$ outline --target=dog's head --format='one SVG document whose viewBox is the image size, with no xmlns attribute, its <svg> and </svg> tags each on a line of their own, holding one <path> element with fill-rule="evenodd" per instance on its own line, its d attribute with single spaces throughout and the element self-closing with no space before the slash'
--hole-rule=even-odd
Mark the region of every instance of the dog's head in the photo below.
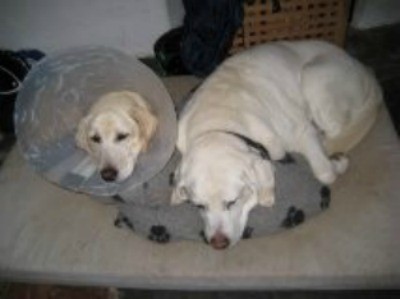
<svg viewBox="0 0 400 299">
<path fill-rule="evenodd" d="M 171 200 L 172 204 L 178 204 L 188 200 L 197 206 L 204 222 L 204 234 L 207 241 L 216 249 L 223 249 L 233 245 L 241 239 L 247 222 L 249 212 L 258 204 L 270 207 L 274 202 L 274 170 L 270 161 L 262 159 L 259 154 L 249 149 L 247 145 L 235 137 L 222 133 L 207 135 L 199 138 L 183 157 L 175 175 L 176 179 L 175 186 Z"/>
<path fill-rule="evenodd" d="M 113 94 L 104 100 L 80 121 L 76 135 L 76 142 L 78 146 L 86 151 L 95 162 L 103 179 L 108 182 L 125 180 L 132 173 L 139 153 L 146 150 L 149 142 L 155 131 L 157 123 L 156 118 L 142 102 L 139 103 L 132 98 L 132 102 L 128 106 L 129 99 L 111 99 L 117 95 Z M 126 93 L 118 95 L 123 97 L 137 97 L 137 94 L 133 94 Z"/>
</svg>

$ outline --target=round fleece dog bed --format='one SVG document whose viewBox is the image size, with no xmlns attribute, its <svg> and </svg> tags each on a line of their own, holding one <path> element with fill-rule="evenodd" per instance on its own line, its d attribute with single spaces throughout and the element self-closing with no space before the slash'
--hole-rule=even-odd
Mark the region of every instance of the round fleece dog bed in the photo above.
<svg viewBox="0 0 400 299">
<path fill-rule="evenodd" d="M 190 202 L 175 206 L 170 206 L 170 198 L 173 186 L 173 173 L 181 157 L 176 151 L 172 158 L 160 173 L 141 186 L 126 190 L 113 198 L 118 201 L 119 213 L 115 221 L 115 226 L 127 228 L 153 241 L 161 243 L 179 240 L 191 240 L 204 241 L 203 234 L 203 224 L 199 212 Z M 290 154 L 283 161 L 274 162 L 276 170 L 276 201 L 274 206 L 270 208 L 257 206 L 250 212 L 247 226 L 243 234 L 243 238 L 257 237 L 266 235 L 297 226 L 305 221 L 310 217 L 319 213 L 329 207 L 330 201 L 330 189 L 315 179 L 309 166 L 305 159 L 299 155 Z"/>
<path fill-rule="evenodd" d="M 162 82 L 149 68 L 131 56 L 117 50 L 103 47 L 85 47 L 65 51 L 49 56 L 36 65 L 24 81 L 17 100 L 15 110 L 15 123 L 18 142 L 24 156 L 34 169 L 52 182 L 70 190 L 101 196 L 112 196 L 124 189 L 142 184 L 155 175 L 165 166 L 173 153 L 176 140 L 177 127 L 175 110 L 171 99 Z M 94 102 L 106 93 L 123 90 L 134 91 L 142 95 L 151 107 L 158 120 L 159 125 L 147 151 L 139 156 L 134 172 L 128 179 L 121 183 L 106 183 L 101 179 L 95 166 L 87 154 L 75 145 L 75 135 L 78 123 L 86 114 Z"/>
</svg>

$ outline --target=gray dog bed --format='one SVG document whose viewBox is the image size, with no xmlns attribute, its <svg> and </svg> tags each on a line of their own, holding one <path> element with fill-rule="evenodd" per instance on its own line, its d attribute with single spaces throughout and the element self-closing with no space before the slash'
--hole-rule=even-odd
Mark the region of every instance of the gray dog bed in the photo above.
<svg viewBox="0 0 400 299">
<path fill-rule="evenodd" d="M 203 241 L 203 225 L 202 220 L 196 207 L 189 203 L 185 203 L 177 206 L 171 206 L 169 202 L 173 186 L 173 172 L 180 159 L 179 153 L 175 152 L 171 160 L 161 172 L 143 185 L 114 197 L 118 201 L 119 213 L 115 222 L 115 226 L 127 228 L 155 242 L 166 243 L 170 241 L 185 240 Z M 299 155 L 288 155 L 285 159 L 279 162 L 275 162 L 276 172 L 276 204 L 271 208 L 256 206 L 250 213 L 248 223 L 243 235 L 244 239 L 252 237 L 259 237 L 297 226 L 313 216 L 329 207 L 330 199 L 330 189 L 319 182 L 315 179 L 307 162 Z"/>
</svg>

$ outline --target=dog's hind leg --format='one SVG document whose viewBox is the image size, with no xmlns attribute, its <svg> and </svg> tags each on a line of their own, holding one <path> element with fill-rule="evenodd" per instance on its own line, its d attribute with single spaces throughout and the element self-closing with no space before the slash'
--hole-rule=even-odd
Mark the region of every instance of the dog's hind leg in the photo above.
<svg viewBox="0 0 400 299">
<path fill-rule="evenodd" d="M 321 143 L 320 137 L 317 131 L 314 127 L 311 127 L 306 131 L 302 133 L 299 142 L 299 151 L 305 156 L 309 163 L 312 169 L 314 174 L 318 180 L 325 184 L 329 184 L 333 183 L 336 179 L 337 175 L 345 172 L 348 166 L 349 162 L 347 157 L 343 155 L 338 155 L 331 158 L 327 156 L 323 147 Z"/>
</svg>

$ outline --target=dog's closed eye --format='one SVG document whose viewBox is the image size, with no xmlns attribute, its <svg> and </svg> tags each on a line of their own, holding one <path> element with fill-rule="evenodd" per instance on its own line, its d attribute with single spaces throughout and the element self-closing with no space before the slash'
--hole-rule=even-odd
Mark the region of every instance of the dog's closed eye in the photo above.
<svg viewBox="0 0 400 299">
<path fill-rule="evenodd" d="M 227 202 L 225 205 L 226 209 L 228 209 L 228 210 L 233 207 L 233 205 L 238 201 L 236 200 L 232 200 L 234 201 Z"/>
<path fill-rule="evenodd" d="M 101 141 L 101 137 L 98 135 L 96 134 L 90 137 L 90 138 L 93 142 L 98 143 L 102 142 Z"/>
<path fill-rule="evenodd" d="M 196 207 L 201 210 L 205 210 L 206 208 L 206 206 L 202 204 L 195 204 L 195 208 Z"/>
<path fill-rule="evenodd" d="M 116 136 L 115 141 L 117 141 L 117 142 L 125 140 L 129 135 L 128 133 L 118 133 Z"/>
</svg>

